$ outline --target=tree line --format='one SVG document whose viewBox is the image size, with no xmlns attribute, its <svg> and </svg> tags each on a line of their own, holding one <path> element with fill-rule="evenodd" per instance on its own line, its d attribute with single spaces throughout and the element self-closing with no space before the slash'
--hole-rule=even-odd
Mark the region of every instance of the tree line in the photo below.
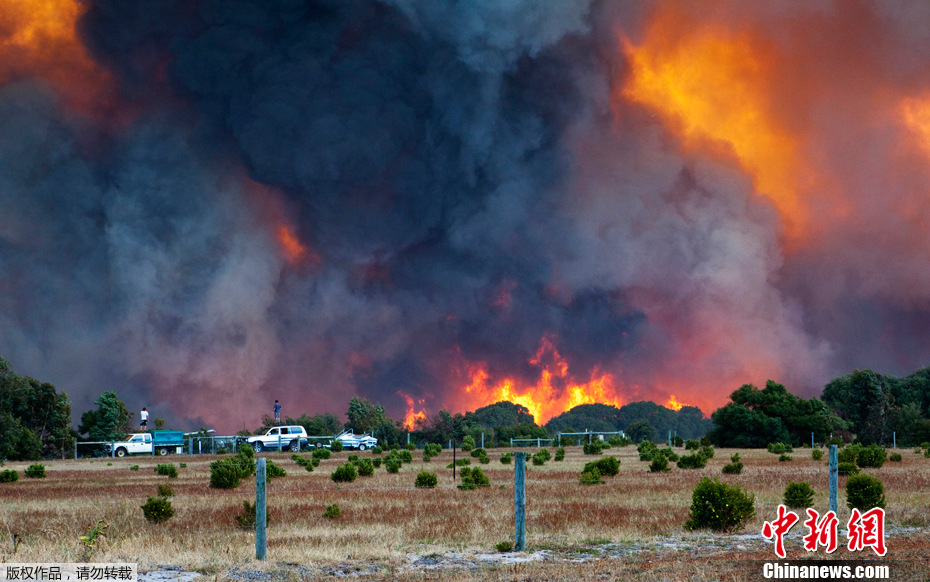
<svg viewBox="0 0 930 582">
<path fill-rule="evenodd" d="M 488 446 L 509 444 L 511 438 L 550 438 L 562 432 L 612 432 L 622 430 L 635 441 L 664 441 L 669 433 L 688 440 L 706 435 L 717 447 L 763 447 L 778 441 L 796 446 L 811 442 L 811 433 L 818 444 L 832 440 L 888 445 L 893 440 L 904 447 L 930 441 L 930 368 L 924 368 L 902 379 L 869 370 L 857 370 L 828 382 L 819 398 L 804 399 L 789 392 L 785 386 L 770 380 L 762 390 L 749 383 L 732 392 L 729 403 L 714 411 L 708 420 L 698 408 L 686 406 L 676 411 L 648 401 L 630 403 L 620 407 L 601 404 L 582 404 L 539 425 L 525 406 L 505 401 L 462 413 L 439 410 L 435 415 L 419 420 L 412 431 L 387 415 L 384 406 L 355 395 L 350 399 L 344 421 L 332 413 L 286 417 L 283 423 L 303 425 L 310 436 L 333 435 L 344 429 L 373 434 L 386 444 L 423 443 L 461 442 L 467 435 L 478 441 L 483 434 Z M 114 391 L 103 392 L 95 402 L 96 408 L 83 412 L 77 430 L 71 428 L 71 406 L 66 392 L 59 393 L 53 385 L 14 373 L 9 363 L 0 356 L 0 460 L 34 460 L 67 455 L 77 440 L 102 441 L 119 440 L 132 431 L 132 414 Z M 268 415 L 254 431 L 260 434 L 276 423 Z M 163 428 L 163 419 L 153 419 L 154 428 Z"/>
</svg>

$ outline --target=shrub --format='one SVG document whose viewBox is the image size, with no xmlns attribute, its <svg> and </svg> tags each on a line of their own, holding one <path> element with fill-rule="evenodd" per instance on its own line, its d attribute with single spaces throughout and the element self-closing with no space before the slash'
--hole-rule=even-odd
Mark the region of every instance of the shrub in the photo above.
<svg viewBox="0 0 930 582">
<path fill-rule="evenodd" d="M 700 452 L 696 452 L 689 455 L 681 456 L 676 465 L 682 469 L 695 469 L 704 468 L 706 465 L 706 458 Z"/>
<path fill-rule="evenodd" d="M 754 514 L 754 497 L 744 492 L 738 487 L 727 485 L 717 480 L 704 477 L 693 490 L 690 519 L 685 523 L 685 528 L 690 530 L 707 528 L 717 531 L 734 531 L 740 528 L 743 523 L 753 518 Z"/>
<path fill-rule="evenodd" d="M 377 468 L 381 466 L 382 462 L 382 458 L 381 457 L 377 457 L 372 459 L 371 458 L 374 468 Z"/>
<path fill-rule="evenodd" d="M 650 472 L 667 472 L 672 470 L 668 465 L 668 459 L 662 454 L 657 454 L 653 456 L 649 469 Z"/>
<path fill-rule="evenodd" d="M 413 461 L 412 452 L 406 449 L 399 450 L 399 458 L 402 463 L 410 463 Z"/>
<path fill-rule="evenodd" d="M 650 441 L 641 441 L 637 447 L 640 457 L 640 461 L 650 461 L 654 458 L 652 457 L 659 452 L 658 448 L 655 444 Z"/>
<path fill-rule="evenodd" d="M 482 472 L 480 468 L 475 467 L 473 468 L 466 467 L 461 470 L 461 484 L 457 485 L 459 489 L 474 489 L 478 487 L 489 485 L 489 478 Z"/>
<path fill-rule="evenodd" d="M 733 463 L 738 463 L 741 461 L 739 453 L 737 452 L 732 455 L 730 459 L 732 464 Z"/>
<path fill-rule="evenodd" d="M 902 456 L 898 453 L 893 453 L 889 456 L 888 460 L 892 462 L 901 462 L 902 460 Z"/>
<path fill-rule="evenodd" d="M 402 463 L 399 459 L 395 458 L 386 458 L 384 462 L 385 467 L 388 473 L 398 473 L 402 465 Z"/>
<path fill-rule="evenodd" d="M 839 463 L 856 463 L 857 457 L 862 447 L 858 445 L 852 445 L 839 449 L 837 458 Z"/>
<path fill-rule="evenodd" d="M 426 471 L 420 471 L 415 480 L 415 487 L 420 488 L 432 488 L 436 487 L 438 483 L 438 479 L 437 475 Z"/>
<path fill-rule="evenodd" d="M 848 462 L 842 462 L 838 464 L 838 475 L 854 475 L 859 473 L 859 469 L 854 463 Z"/>
<path fill-rule="evenodd" d="M 870 467 L 873 468 L 878 468 L 882 467 L 887 458 L 885 449 L 877 444 L 873 444 L 861 449 L 858 454 L 856 460 L 857 465 L 862 468 Z"/>
<path fill-rule="evenodd" d="M 500 542 L 495 545 L 495 549 L 499 552 L 511 552 L 513 548 L 513 543 L 508 540 Z"/>
<path fill-rule="evenodd" d="M 334 452 L 340 452 L 344 449 L 344 445 L 343 444 L 340 440 L 336 439 L 334 439 L 331 443 L 331 451 Z"/>
<path fill-rule="evenodd" d="M 357 469 L 359 476 L 363 476 L 368 477 L 373 475 L 375 467 L 373 462 L 371 458 L 365 458 L 360 460 L 357 464 Z"/>
<path fill-rule="evenodd" d="M 470 435 L 463 437 L 463 441 L 461 446 L 461 450 L 465 451 L 469 451 L 475 448 L 476 444 L 473 437 Z"/>
<path fill-rule="evenodd" d="M 167 498 L 175 495 L 170 485 L 164 484 L 157 484 L 157 496 Z"/>
<path fill-rule="evenodd" d="M 684 444 L 686 450 L 697 450 L 701 447 L 700 441 L 693 439 L 687 439 Z"/>
<path fill-rule="evenodd" d="M 813 449 L 811 453 L 811 456 L 814 461 L 820 461 L 823 456 L 823 451 L 819 449 Z"/>
<path fill-rule="evenodd" d="M 924 457 L 926 458 L 930 458 L 930 449 L 928 449 L 924 451 Z"/>
<path fill-rule="evenodd" d="M 8 469 L 0 472 L 0 483 L 14 482 L 19 479 L 19 475 L 17 471 Z"/>
<path fill-rule="evenodd" d="M 665 456 L 668 460 L 672 462 L 677 462 L 679 459 L 681 457 L 670 448 L 663 448 L 665 449 L 657 450 L 658 454 Z"/>
<path fill-rule="evenodd" d="M 311 464 L 314 468 L 319 466 L 319 465 L 321 461 L 319 458 L 312 458 L 311 460 Z M 380 459 L 376 459 L 379 460 L 380 462 Z"/>
<path fill-rule="evenodd" d="M 178 473 L 177 468 L 172 464 L 160 464 L 155 467 L 155 472 L 159 475 L 167 476 L 170 478 L 178 478 Z"/>
<path fill-rule="evenodd" d="M 279 466 L 269 459 L 266 464 L 266 478 L 270 480 L 275 478 L 284 477 L 286 476 L 286 470 Z"/>
<path fill-rule="evenodd" d="M 187 463 L 182 463 L 184 462 L 180 463 L 179 462 L 179 467 L 182 468 L 182 469 L 187 467 Z"/>
<path fill-rule="evenodd" d="M 552 456 L 548 448 L 543 448 L 538 451 L 534 456 L 538 456 L 546 461 L 549 461 L 552 457 Z"/>
<path fill-rule="evenodd" d="M 359 460 L 359 456 L 356 454 L 350 454 L 352 455 L 348 455 L 347 460 L 350 462 L 355 463 Z"/>
<path fill-rule="evenodd" d="M 139 465 L 133 465 L 128 468 L 132 471 L 139 471 Z"/>
<path fill-rule="evenodd" d="M 537 452 L 532 457 L 532 464 L 535 466 L 541 466 L 545 464 L 546 460 L 545 456 L 544 456 Z"/>
<path fill-rule="evenodd" d="M 243 479 L 255 474 L 255 468 L 254 451 L 249 445 L 241 446 L 237 455 L 212 462 L 210 466 L 211 470 L 210 488 L 231 489 L 238 487 Z"/>
<path fill-rule="evenodd" d="M 792 456 L 786 454 L 782 454 L 779 458 L 779 462 L 789 462 L 793 460 Z"/>
<path fill-rule="evenodd" d="M 601 478 L 600 474 L 596 468 L 592 468 L 592 469 L 582 472 L 579 477 L 579 482 L 584 485 L 591 485 L 605 483 Z"/>
<path fill-rule="evenodd" d="M 417 447 L 416 444 L 412 443 L 408 443 L 407 445 L 406 443 L 405 449 L 412 452 L 412 451 L 416 450 Z"/>
<path fill-rule="evenodd" d="M 479 447 L 474 449 L 473 449 L 470 454 L 472 458 L 479 458 L 485 456 L 487 456 L 486 450 L 483 448 Z"/>
<path fill-rule="evenodd" d="M 795 482 L 789 481 L 784 494 L 784 503 L 787 507 L 794 508 L 807 508 L 813 506 L 813 500 L 815 492 L 808 482 Z"/>
<path fill-rule="evenodd" d="M 713 458 L 715 455 L 715 450 L 712 445 L 707 444 L 702 446 L 699 453 L 707 459 Z"/>
<path fill-rule="evenodd" d="M 583 450 L 584 454 L 595 455 L 600 455 L 606 447 L 606 443 L 598 439 L 594 439 L 591 443 L 587 443 L 583 444 Z"/>
<path fill-rule="evenodd" d="M 44 465 L 36 463 L 36 464 L 31 465 L 25 469 L 24 473 L 26 477 L 33 478 L 45 478 L 45 469 Z"/>
<path fill-rule="evenodd" d="M 431 456 L 435 456 L 441 453 L 442 447 L 439 443 L 427 443 L 424 448 L 424 453 L 428 452 Z"/>
<path fill-rule="evenodd" d="M 513 453 L 509 452 L 507 452 L 502 454 L 500 458 L 500 462 L 503 464 L 510 464 L 512 460 L 513 456 Z"/>
<path fill-rule="evenodd" d="M 620 459 L 612 456 L 607 456 L 585 465 L 583 471 L 586 472 L 596 468 L 600 476 L 614 476 L 618 474 L 620 465 L 621 464 Z"/>
<path fill-rule="evenodd" d="M 146 503 L 141 506 L 145 519 L 153 523 L 162 523 L 170 519 L 174 514 L 174 510 L 169 500 L 164 497 L 148 497 Z"/>
<path fill-rule="evenodd" d="M 885 503 L 884 488 L 882 482 L 876 478 L 866 474 L 852 475 L 846 483 L 847 506 L 851 509 L 858 509 L 862 512 L 875 508 L 885 508 Z"/>
<path fill-rule="evenodd" d="M 257 521 L 256 510 L 256 504 L 250 504 L 247 500 L 243 502 L 243 508 L 241 513 L 235 516 L 235 518 L 239 527 L 245 529 L 254 529 Z M 270 515 L 266 509 L 266 524 L 271 522 Z"/>
<path fill-rule="evenodd" d="M 776 442 L 774 443 L 769 443 L 767 447 L 768 452 L 775 454 L 780 454 L 778 455 L 784 454 L 787 450 L 785 444 L 780 442 Z"/>
<path fill-rule="evenodd" d="M 336 470 L 331 474 L 331 479 L 335 482 L 352 482 L 357 478 L 358 474 L 357 470 L 354 464 L 348 462 L 336 468 Z"/>
<path fill-rule="evenodd" d="M 684 441 L 683 437 L 677 435 L 673 437 L 673 445 L 676 447 L 680 447 L 684 446 Z"/>
<path fill-rule="evenodd" d="M 471 459 L 464 458 L 466 459 L 457 459 L 452 463 L 448 464 L 446 468 L 452 468 L 455 466 L 471 466 Z"/>
<path fill-rule="evenodd" d="M 383 449 L 381 446 L 377 445 L 373 447 L 372 446 L 371 453 L 374 455 L 379 455 L 383 453 Z"/>
<path fill-rule="evenodd" d="M 324 448 L 317 448 L 312 451 L 311 455 L 313 459 L 321 460 L 325 460 L 331 458 L 331 450 Z"/>
<path fill-rule="evenodd" d="M 559 447 L 556 451 L 554 458 L 554 461 L 560 462 L 559 461 L 564 461 L 565 451 L 564 447 Z"/>
<path fill-rule="evenodd" d="M 338 504 L 332 504 L 326 508 L 322 516 L 327 519 L 335 519 L 341 517 L 341 511 Z"/>
<path fill-rule="evenodd" d="M 722 472 L 725 474 L 740 474 L 744 466 L 742 462 L 738 461 L 733 463 L 727 464 L 722 467 Z"/>
<path fill-rule="evenodd" d="M 490 458 L 486 456 L 478 459 L 481 464 L 489 464 L 490 462 Z"/>
</svg>

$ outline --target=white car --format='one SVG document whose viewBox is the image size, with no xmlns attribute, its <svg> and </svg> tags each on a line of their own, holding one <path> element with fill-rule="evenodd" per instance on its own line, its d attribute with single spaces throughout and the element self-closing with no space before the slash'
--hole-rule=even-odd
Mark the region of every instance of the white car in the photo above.
<svg viewBox="0 0 930 582">
<path fill-rule="evenodd" d="M 260 452 L 266 449 L 282 450 L 287 449 L 293 452 L 298 452 L 307 442 L 307 434 L 305 428 L 299 425 L 290 425 L 270 428 L 264 435 L 248 437 L 244 441 L 252 446 L 255 452 Z"/>
</svg>

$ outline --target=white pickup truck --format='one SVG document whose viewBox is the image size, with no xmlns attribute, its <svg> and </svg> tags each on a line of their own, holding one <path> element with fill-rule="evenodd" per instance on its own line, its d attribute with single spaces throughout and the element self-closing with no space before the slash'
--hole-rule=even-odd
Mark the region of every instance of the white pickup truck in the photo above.
<svg viewBox="0 0 930 582">
<path fill-rule="evenodd" d="M 184 439 L 182 431 L 161 430 L 145 433 L 131 434 L 123 441 L 105 445 L 106 453 L 114 452 L 116 457 L 123 457 L 129 454 L 153 454 L 153 450 L 159 455 L 166 455 L 170 453 L 179 453 L 183 452 Z"/>
<path fill-rule="evenodd" d="M 245 442 L 251 445 L 256 452 L 260 452 L 266 449 L 282 450 L 287 449 L 293 452 L 298 452 L 307 442 L 307 433 L 303 426 L 295 425 L 289 425 L 270 428 L 264 435 L 246 437 Z"/>
</svg>

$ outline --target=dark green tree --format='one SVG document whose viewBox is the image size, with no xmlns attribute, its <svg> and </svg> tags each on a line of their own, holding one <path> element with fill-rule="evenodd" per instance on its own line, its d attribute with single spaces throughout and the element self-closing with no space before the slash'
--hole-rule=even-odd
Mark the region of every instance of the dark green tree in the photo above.
<svg viewBox="0 0 930 582">
<path fill-rule="evenodd" d="M 0 358 L 0 410 L 6 418 L 2 422 L 5 428 L 0 434 L 1 448 L 7 449 L 7 458 L 37 459 L 35 448 L 37 442 L 40 456 L 58 456 L 71 449 L 74 441 L 70 431 L 71 413 L 70 403 L 65 393 L 58 393 L 53 385 L 16 374 L 6 360 Z"/>
<path fill-rule="evenodd" d="M 825 386 L 822 396 L 823 401 L 843 419 L 847 422 L 859 441 L 867 444 L 874 443 L 883 444 L 890 441 L 893 430 L 893 420 L 895 413 L 893 392 L 898 381 L 895 377 L 882 375 L 871 370 L 856 370 L 851 374 L 836 378 Z"/>
<path fill-rule="evenodd" d="M 348 421 L 344 427 L 351 428 L 356 433 L 369 433 L 377 427 L 382 426 L 385 420 L 385 409 L 379 404 L 374 404 L 366 399 L 358 396 L 353 396 L 350 400 L 348 409 L 346 413 Z"/>
<path fill-rule="evenodd" d="M 787 430 L 781 419 L 769 417 L 761 411 L 751 409 L 743 405 L 731 402 L 713 413 L 711 418 L 716 427 L 708 433 L 708 437 L 717 447 L 729 447 L 762 448 L 771 442 L 785 442 L 789 439 Z"/>
<path fill-rule="evenodd" d="M 88 411 L 82 415 L 78 430 L 80 434 L 88 434 L 90 441 L 106 441 L 123 439 L 132 429 L 130 423 L 132 415 L 114 391 L 106 391 L 100 395 L 96 401 L 97 409 Z"/>
<path fill-rule="evenodd" d="M 641 418 L 631 422 L 626 428 L 624 432 L 633 442 L 652 441 L 656 439 L 657 433 L 655 428 L 648 420 Z"/>
</svg>

